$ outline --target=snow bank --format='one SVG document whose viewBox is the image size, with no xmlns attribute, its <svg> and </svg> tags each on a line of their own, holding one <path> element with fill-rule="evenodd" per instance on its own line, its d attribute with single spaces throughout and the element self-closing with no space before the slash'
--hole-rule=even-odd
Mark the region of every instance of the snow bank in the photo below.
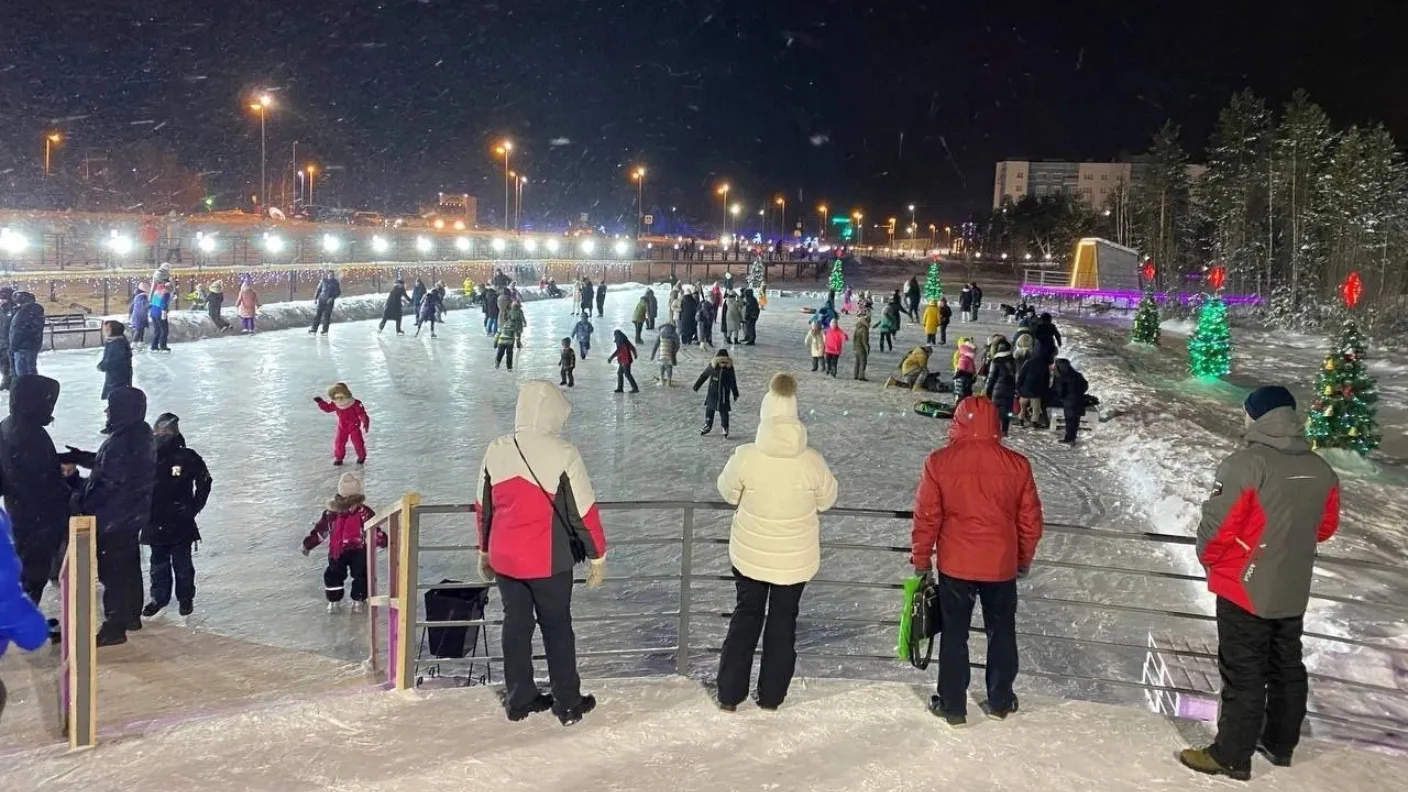
<svg viewBox="0 0 1408 792">
<path fill-rule="evenodd" d="M 282 302 L 261 305 L 256 315 L 256 329 L 262 332 L 311 326 L 317 308 L 313 300 Z M 185 342 L 220 336 L 206 311 L 183 310 L 171 313 L 170 318 L 170 342 Z M 386 294 L 369 294 L 340 298 L 334 306 L 333 323 L 380 319 L 386 303 Z M 469 300 L 458 292 L 450 292 L 445 299 L 446 310 L 463 310 L 471 307 Z M 72 349 L 84 346 L 81 335 L 57 336 L 56 345 L 58 349 Z M 518 290 L 524 302 L 549 299 L 544 290 L 534 286 Z M 235 308 L 226 308 L 221 314 L 233 327 L 223 335 L 239 332 L 239 316 Z M 126 313 L 103 316 L 98 321 L 113 319 L 128 324 L 130 317 Z M 87 347 L 96 347 L 96 339 L 89 338 Z M 617 284 L 616 289 L 637 284 Z"/>
</svg>

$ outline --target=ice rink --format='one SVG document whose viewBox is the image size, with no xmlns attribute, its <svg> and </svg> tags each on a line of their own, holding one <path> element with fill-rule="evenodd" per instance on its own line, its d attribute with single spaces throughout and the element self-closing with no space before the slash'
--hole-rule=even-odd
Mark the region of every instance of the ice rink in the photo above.
<svg viewBox="0 0 1408 792">
<path fill-rule="evenodd" d="M 436 340 L 376 332 L 376 322 L 337 323 L 326 338 L 293 330 L 178 344 L 170 355 L 138 354 L 135 383 L 150 395 L 149 420 L 166 411 L 178 414 L 189 445 L 205 457 L 215 480 L 198 555 L 196 613 L 186 621 L 165 612 L 123 646 L 101 650 L 104 729 L 141 730 L 145 721 L 237 710 L 276 700 L 359 688 L 367 682 L 359 664 L 367 655 L 367 619 L 324 613 L 321 548 L 305 559 L 298 547 L 345 469 L 329 463 L 335 421 L 312 404 L 333 382 L 345 381 L 371 414 L 366 482 L 369 503 L 377 509 L 414 490 L 428 503 L 469 502 L 484 445 L 512 428 L 517 383 L 530 378 L 556 379 L 559 344 L 576 320 L 567 299 L 525 303 L 525 344 L 514 372 L 493 369 L 493 350 L 477 310 L 452 312 Z M 699 437 L 703 398 L 689 389 L 712 353 L 682 349 L 675 388 L 657 388 L 648 359 L 634 366 L 641 394 L 614 394 L 615 366 L 606 364 L 612 328 L 628 328 L 640 287 L 612 287 L 588 357 L 578 363 L 568 436 L 582 451 L 600 501 L 719 500 L 714 483 L 734 445 L 752 439 L 759 400 L 773 372 L 796 371 L 811 444 L 824 454 L 840 481 L 840 505 L 853 508 L 908 509 L 924 456 L 943 443 L 949 424 L 912 413 L 913 393 L 880 386 L 922 334 L 907 319 L 894 352 L 879 352 L 879 333 L 873 333 L 868 382 L 854 382 L 849 346 L 836 380 L 812 373 L 804 342 L 806 297 L 774 298 L 759 323 L 759 345 L 733 348 L 742 396 L 733 415 L 733 438 Z M 1122 567 L 1180 574 L 1197 572 L 1191 549 L 1051 532 L 1044 540 L 1019 613 L 1025 690 L 1138 705 L 1144 691 L 1089 679 L 1139 680 L 1149 633 L 1171 631 L 1205 641 L 1212 625 L 1068 604 L 1089 601 L 1208 613 L 1213 602 L 1198 583 L 1063 566 Z M 1147 529 L 1106 461 L 1090 450 L 1119 425 L 1092 423 L 1082 445 L 1062 447 L 1055 434 L 1013 429 L 1010 445 L 1032 458 L 1048 522 L 1135 533 Z M 893 620 L 900 599 L 894 592 L 813 586 L 804 597 L 799 649 L 832 654 L 893 655 L 894 628 L 821 621 L 817 617 Z M 57 443 L 96 449 L 103 418 L 96 350 L 44 354 L 39 369 L 64 383 L 52 436 Z M 53 741 L 52 651 L 0 660 L 13 699 L 0 730 L 0 745 L 33 745 Z M 578 591 L 580 614 L 665 612 L 677 606 L 677 584 L 617 581 L 596 592 Z M 672 644 L 674 619 L 584 624 L 577 630 L 581 650 Z M 820 577 L 894 583 L 909 571 L 903 554 L 840 552 L 826 555 Z M 907 546 L 910 527 L 903 519 L 823 518 L 824 540 Z M 799 673 L 931 683 L 933 675 L 891 662 L 802 659 Z M 678 573 L 678 549 L 623 547 L 610 554 L 610 576 Z M 679 536 L 680 513 L 664 512 L 606 513 L 607 537 Z M 473 557 L 469 555 L 427 557 L 420 578 L 474 580 Z M 426 518 L 424 542 L 472 542 L 470 519 Z M 934 365 L 946 372 L 957 336 L 1011 331 L 989 312 L 981 323 L 955 324 Z M 723 614 L 733 601 L 730 584 L 705 582 L 694 587 L 697 607 Z M 673 663 L 664 656 L 598 664 L 595 674 L 665 672 Z M 696 553 L 695 572 L 727 573 L 726 550 L 714 545 Z M 696 533 L 726 537 L 728 514 L 701 514 Z M 697 623 L 695 641 L 717 647 L 724 621 Z M 713 658 L 696 654 L 695 675 L 707 676 Z M 647 330 L 641 353 L 647 358 L 655 335 Z"/>
</svg>

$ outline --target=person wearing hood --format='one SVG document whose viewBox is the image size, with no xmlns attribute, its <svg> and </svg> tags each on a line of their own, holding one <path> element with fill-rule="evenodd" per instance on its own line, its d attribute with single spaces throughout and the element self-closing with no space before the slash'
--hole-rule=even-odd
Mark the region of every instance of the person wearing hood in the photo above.
<svg viewBox="0 0 1408 792">
<path fill-rule="evenodd" d="M 22 565 L 17 555 L 11 534 L 11 521 L 5 511 L 0 511 L 0 659 L 4 656 L 12 642 L 25 651 L 36 651 L 48 642 L 49 630 L 45 619 L 33 601 L 27 596 L 21 584 L 22 574 Z M 0 716 L 5 708 L 7 696 L 5 685 L 0 680 Z"/>
<path fill-rule="evenodd" d="M 1007 436 L 1010 424 L 1016 392 L 1016 365 L 1013 358 L 1011 345 L 1004 337 L 994 344 L 991 358 L 988 363 L 988 371 L 986 381 L 985 395 L 993 401 L 998 410 L 1003 437 Z"/>
<path fill-rule="evenodd" d="M 230 323 L 224 319 L 221 313 L 224 301 L 223 284 L 222 280 L 217 280 L 209 285 L 206 305 L 209 316 L 218 332 L 223 333 L 229 329 Z"/>
<path fill-rule="evenodd" d="M 1019 367 L 1032 357 L 1035 343 L 1031 329 L 1026 326 L 1019 326 L 1013 337 L 1013 357 Z"/>
<path fill-rule="evenodd" d="M 483 322 L 486 335 L 493 336 L 498 332 L 499 304 L 499 293 L 491 286 L 485 286 L 482 297 L 482 308 L 484 316 Z"/>
<path fill-rule="evenodd" d="M 436 323 L 442 320 L 445 293 L 440 287 L 429 290 L 423 297 L 417 317 L 415 335 L 418 336 L 423 325 L 429 323 L 431 338 L 436 338 Z"/>
<path fill-rule="evenodd" d="M 37 357 L 42 348 L 45 319 L 44 309 L 37 301 L 32 293 L 20 291 L 14 293 L 13 297 L 16 308 L 11 316 L 8 339 L 12 357 L 13 377 L 37 374 Z"/>
<path fill-rule="evenodd" d="M 914 392 L 923 392 L 926 388 L 926 384 L 929 378 L 929 364 L 932 354 L 932 346 L 925 345 L 912 348 L 900 363 L 898 376 L 892 376 L 887 381 L 885 387 L 900 386 L 907 386 Z"/>
<path fill-rule="evenodd" d="M 634 309 L 632 321 L 634 326 L 635 334 L 634 342 L 638 344 L 643 344 L 644 340 L 641 334 L 645 325 L 648 307 L 646 299 L 643 295 L 638 301 Z"/>
<path fill-rule="evenodd" d="M 150 519 L 140 532 L 140 543 L 150 546 L 150 596 L 142 612 L 143 617 L 152 618 L 169 605 L 174 590 L 181 616 L 191 615 L 196 590 L 192 548 L 201 538 L 196 519 L 207 504 L 212 485 L 212 478 L 202 457 L 187 446 L 176 415 L 165 413 L 158 417 L 153 426 L 156 460 Z"/>
<path fill-rule="evenodd" d="M 875 323 L 874 328 L 878 328 L 880 332 L 880 351 L 894 351 L 893 340 L 900 325 L 901 308 L 897 297 L 891 297 L 884 305 L 880 319 Z"/>
<path fill-rule="evenodd" d="M 59 381 L 38 374 L 15 378 L 9 400 L 9 414 L 0 424 L 0 489 L 13 527 L 15 546 L 22 563 L 21 585 L 34 602 L 38 603 L 49 579 L 48 573 L 66 534 L 71 495 L 60 471 L 58 455 L 46 428 L 51 422 L 60 391 Z"/>
<path fill-rule="evenodd" d="M 255 330 L 257 313 L 260 305 L 258 295 L 250 279 L 242 280 L 236 297 L 235 306 L 241 321 L 242 334 L 253 334 Z"/>
<path fill-rule="evenodd" d="M 700 299 L 697 310 L 697 331 L 700 347 L 713 348 L 712 332 L 716 313 L 715 304 L 709 299 Z"/>
<path fill-rule="evenodd" d="M 537 712 L 552 710 L 563 725 L 574 725 L 597 706 L 594 696 L 581 694 L 571 610 L 574 566 L 590 559 L 587 586 L 594 589 L 604 581 L 607 544 L 591 481 L 579 450 L 561 436 L 572 407 L 560 390 L 548 380 L 531 380 L 520 386 L 513 433 L 496 438 L 487 448 L 475 484 L 480 576 L 487 582 L 496 582 L 503 605 L 501 645 L 504 656 L 504 704 L 508 720 L 520 721 Z M 541 631 L 551 685 L 551 696 L 540 692 L 534 679 L 532 636 L 536 625 Z"/>
<path fill-rule="evenodd" d="M 631 393 L 639 393 L 639 388 L 632 374 L 632 364 L 638 356 L 637 348 L 630 341 L 623 331 L 615 330 L 613 336 L 615 348 L 612 354 L 608 357 L 607 363 L 617 363 L 617 384 L 616 393 L 623 393 L 625 383 L 629 382 L 631 386 Z"/>
<path fill-rule="evenodd" d="M 730 344 L 738 344 L 741 340 L 744 328 L 744 300 L 737 294 L 730 291 L 725 299 L 723 319 L 724 327 L 725 341 Z"/>
<path fill-rule="evenodd" d="M 656 384 L 662 386 L 673 386 L 673 370 L 677 362 L 677 355 L 680 345 L 679 337 L 674 324 L 668 321 L 660 326 L 657 338 L 652 349 L 651 358 L 659 361 L 659 376 Z"/>
<path fill-rule="evenodd" d="M 1061 405 L 1065 423 L 1065 433 L 1061 443 L 1072 444 L 1076 441 L 1080 420 L 1085 411 L 1085 398 L 1088 391 L 1088 383 L 1085 377 L 1072 366 L 1069 360 L 1059 357 L 1055 362 L 1052 394 L 1055 401 Z"/>
<path fill-rule="evenodd" d="M 854 379 L 860 381 L 867 381 L 866 372 L 870 347 L 870 339 L 872 303 L 870 299 L 866 298 L 860 303 L 852 336 L 852 348 L 855 359 L 854 372 Z"/>
<path fill-rule="evenodd" d="M 756 326 L 761 313 L 761 306 L 752 288 L 744 290 L 743 296 L 744 302 L 744 338 L 742 344 L 747 345 L 756 345 Z"/>
<path fill-rule="evenodd" d="M 389 320 L 395 324 L 396 335 L 404 335 L 402 324 L 405 305 L 414 305 L 414 301 L 406 292 L 403 278 L 398 277 L 392 287 L 387 296 L 382 315 L 377 332 L 381 332 Z"/>
<path fill-rule="evenodd" d="M 328 332 L 336 300 L 341 297 L 341 287 L 335 271 L 329 269 L 319 284 L 315 293 L 315 301 L 316 307 L 314 319 L 309 331 L 310 335 L 319 332 L 325 336 Z"/>
<path fill-rule="evenodd" d="M 1216 739 L 1208 748 L 1183 750 L 1179 761 L 1197 772 L 1249 780 L 1252 754 L 1257 751 L 1277 767 L 1290 766 L 1307 709 L 1308 685 L 1301 641 L 1318 545 L 1330 539 L 1339 527 L 1340 493 L 1337 473 L 1308 445 L 1293 395 L 1280 385 L 1255 389 L 1244 402 L 1245 445 L 1218 464 L 1211 494 L 1203 505 L 1196 540 L 1197 556 L 1206 570 L 1209 591 L 1215 595 L 1221 698 Z"/>
<path fill-rule="evenodd" d="M 151 518 L 156 459 L 151 427 L 146 421 L 147 400 L 144 391 L 127 386 L 116 390 L 109 396 L 107 412 L 111 433 L 92 459 L 91 474 L 79 500 L 80 512 L 96 517 L 98 534 L 98 574 L 104 588 L 103 602 L 105 618 L 98 634 L 98 646 L 125 644 L 128 631 L 141 629 L 143 594 L 139 537 Z"/>
<path fill-rule="evenodd" d="M 324 541 L 328 541 L 328 563 L 323 575 L 328 613 L 337 613 L 346 594 L 347 578 L 351 578 L 352 612 L 362 612 L 368 597 L 367 524 L 376 514 L 366 505 L 362 477 L 356 473 L 348 472 L 339 477 L 335 496 L 329 500 L 320 517 L 302 543 L 302 553 L 306 556 Z M 387 547 L 387 535 L 378 526 L 374 540 L 378 547 Z"/>
<path fill-rule="evenodd" d="M 697 393 L 707 382 L 708 386 L 705 405 L 705 423 L 700 433 L 707 436 L 712 430 L 716 411 L 718 413 L 724 437 L 729 437 L 729 416 L 733 401 L 739 398 L 736 375 L 728 350 L 720 348 L 710 363 L 695 382 L 693 389 Z"/>
<path fill-rule="evenodd" d="M 364 433 L 370 429 L 369 415 L 361 401 L 355 398 L 346 383 L 338 382 L 328 389 L 326 399 L 316 395 L 313 400 L 322 412 L 336 415 L 337 426 L 333 444 L 333 464 L 338 467 L 344 464 L 347 445 L 350 441 L 357 456 L 357 465 L 366 464 L 367 454 Z"/>
<path fill-rule="evenodd" d="M 13 357 L 10 345 L 10 331 L 11 323 L 16 307 L 13 300 L 15 291 L 11 286 L 0 287 L 0 391 L 6 391 L 10 389 L 13 377 Z"/>
<path fill-rule="evenodd" d="M 937 339 L 937 335 L 940 324 L 940 310 L 937 301 L 930 300 L 924 309 L 922 317 L 922 327 L 925 334 L 925 340 L 927 344 L 934 344 Z"/>
<path fill-rule="evenodd" d="M 944 625 L 969 625 L 975 601 L 980 601 L 987 643 L 986 676 L 988 716 L 1002 720 L 1019 708 L 1013 687 L 1018 668 L 1016 626 L 1017 578 L 1027 575 L 1043 532 L 1042 508 L 1028 458 L 1002 445 L 998 409 L 985 397 L 969 397 L 956 404 L 947 445 L 931 453 L 925 461 L 915 498 L 911 561 L 917 575 L 929 576 L 937 555 L 939 607 Z M 931 697 L 930 712 L 955 726 L 965 723 L 970 672 L 967 629 L 946 629 L 941 633 L 937 696 Z"/>
<path fill-rule="evenodd" d="M 757 700 L 759 707 L 773 711 L 784 703 L 796 665 L 795 636 L 800 600 L 806 583 L 817 573 L 820 563 L 820 513 L 832 508 L 838 498 L 837 482 L 821 453 L 807 446 L 807 432 L 799 417 L 794 376 L 777 373 L 762 400 L 755 442 L 737 447 L 716 481 L 719 493 L 736 508 L 731 525 L 729 551 L 737 598 L 721 653 L 717 682 L 717 706 L 730 713 L 747 698 L 754 654 L 761 635 L 763 642 Z"/>
<path fill-rule="evenodd" d="M 113 391 L 121 387 L 131 387 L 133 375 L 132 362 L 132 349 L 125 335 L 125 329 L 120 321 L 108 320 L 102 325 L 105 336 L 103 354 L 96 368 L 104 373 L 104 383 L 100 396 L 102 400 L 107 400 Z M 106 427 L 102 433 L 108 433 Z"/>
<path fill-rule="evenodd" d="M 595 290 L 590 280 L 584 277 L 579 292 L 581 312 L 590 315 L 593 307 L 593 303 L 595 295 Z"/>
<path fill-rule="evenodd" d="M 685 345 L 693 345 L 698 343 L 697 321 L 699 306 L 699 299 L 691 287 L 687 287 L 680 300 L 680 304 L 678 320 L 678 330 L 680 335 L 681 343 Z"/>
<path fill-rule="evenodd" d="M 1041 359 L 1046 366 L 1050 366 L 1056 358 L 1063 341 L 1059 330 L 1055 324 L 1052 315 L 1048 312 L 1043 312 L 1031 328 L 1034 341 L 1034 356 Z"/>
<path fill-rule="evenodd" d="M 939 299 L 938 312 L 938 344 L 942 346 L 946 344 L 946 340 L 947 330 L 951 322 L 952 316 L 952 309 L 945 296 Z"/>
<path fill-rule="evenodd" d="M 912 276 L 907 283 L 905 295 L 908 301 L 908 308 L 907 312 L 910 316 L 912 320 L 916 322 L 920 321 L 920 313 L 921 289 L 918 281 L 917 276 Z"/>
<path fill-rule="evenodd" d="M 656 326 L 656 321 L 658 314 L 658 305 L 656 296 L 652 288 L 646 287 L 644 294 L 644 298 L 646 302 L 645 329 L 650 330 L 654 330 Z"/>
<path fill-rule="evenodd" d="M 971 337 L 965 337 L 958 340 L 958 347 L 953 356 L 953 375 L 955 399 L 957 401 L 972 395 L 977 371 L 977 352 L 976 347 Z"/>
<path fill-rule="evenodd" d="M 827 328 L 824 339 L 825 365 L 825 373 L 835 378 L 838 372 L 838 362 L 843 351 L 845 342 L 849 340 L 849 336 L 840 326 L 839 317 Z"/>
</svg>

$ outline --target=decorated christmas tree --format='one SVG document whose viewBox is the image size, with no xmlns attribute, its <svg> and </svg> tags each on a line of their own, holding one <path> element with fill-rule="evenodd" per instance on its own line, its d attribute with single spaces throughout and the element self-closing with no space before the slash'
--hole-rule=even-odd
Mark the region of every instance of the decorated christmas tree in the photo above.
<svg viewBox="0 0 1408 792">
<path fill-rule="evenodd" d="M 755 257 L 750 264 L 748 272 L 748 286 L 756 292 L 762 289 L 765 281 L 766 273 L 765 266 L 761 258 Z"/>
<path fill-rule="evenodd" d="M 1225 278 L 1225 270 L 1219 266 L 1209 271 L 1208 280 L 1213 290 L 1213 294 L 1205 295 L 1198 313 L 1197 325 L 1188 343 L 1190 369 L 1194 376 L 1201 378 L 1218 378 L 1230 374 L 1231 354 L 1231 337 L 1227 306 L 1220 294 Z"/>
<path fill-rule="evenodd" d="M 1379 445 L 1381 437 L 1376 420 L 1377 393 L 1374 379 L 1369 375 L 1365 364 L 1363 340 L 1353 318 L 1346 320 L 1336 343 L 1327 356 L 1317 377 L 1314 402 L 1310 410 L 1306 427 L 1306 435 L 1313 448 L 1343 448 L 1365 455 Z M 1346 304 L 1352 311 L 1362 293 L 1362 281 L 1357 273 L 1352 273 L 1339 288 Z"/>
<path fill-rule="evenodd" d="M 1132 341 L 1136 343 L 1155 345 L 1159 344 L 1160 336 L 1160 320 L 1159 311 L 1153 288 L 1154 267 L 1151 260 L 1146 262 L 1141 271 L 1145 281 L 1144 291 L 1133 321 Z"/>
<path fill-rule="evenodd" d="M 843 264 L 841 259 L 836 259 L 833 264 L 829 282 L 829 288 L 839 294 L 843 291 L 845 287 L 843 271 Z"/>
<path fill-rule="evenodd" d="M 940 276 L 939 263 L 936 261 L 931 263 L 927 275 L 926 281 L 923 288 L 923 293 L 925 301 L 932 301 L 936 302 L 943 297 L 943 291 Z"/>
</svg>

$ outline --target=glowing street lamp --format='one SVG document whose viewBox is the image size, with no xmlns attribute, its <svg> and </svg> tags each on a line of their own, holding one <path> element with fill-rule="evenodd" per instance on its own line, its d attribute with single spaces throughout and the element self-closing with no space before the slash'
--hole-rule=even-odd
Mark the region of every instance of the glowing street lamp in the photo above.
<svg viewBox="0 0 1408 792">
<path fill-rule="evenodd" d="M 491 247 L 496 252 L 503 252 L 505 249 L 507 244 L 503 238 L 496 238 L 492 240 Z"/>
<path fill-rule="evenodd" d="M 458 251 L 463 252 L 468 252 L 471 248 L 471 241 L 466 237 L 460 236 L 455 241 L 455 246 Z"/>
<path fill-rule="evenodd" d="M 51 168 L 51 154 L 52 148 L 60 144 L 63 140 L 62 135 L 56 131 L 45 136 L 44 169 L 44 177 L 48 178 Z"/>
<path fill-rule="evenodd" d="M 16 255 L 20 253 L 26 248 L 28 243 L 25 237 L 9 228 L 0 228 L 0 250 L 7 254 Z"/>
<path fill-rule="evenodd" d="M 913 204 L 909 204 L 908 209 L 911 214 L 910 235 L 912 240 L 914 237 L 915 229 L 917 228 L 916 211 L 916 206 Z"/>
<path fill-rule="evenodd" d="M 786 238 L 786 201 L 784 196 L 779 195 L 775 200 L 776 204 L 780 206 L 781 211 L 780 230 L 780 236 Z"/>
<path fill-rule="evenodd" d="M 595 252 L 595 242 L 591 239 L 584 239 L 579 246 L 582 254 L 590 256 Z"/>
<path fill-rule="evenodd" d="M 861 211 L 857 210 L 852 213 L 852 217 L 855 222 L 857 233 L 857 246 L 863 245 L 863 226 L 861 222 L 863 215 Z"/>
<path fill-rule="evenodd" d="M 216 248 L 216 241 L 213 234 L 209 236 L 203 232 L 197 232 L 197 246 L 200 252 L 207 254 L 213 253 Z"/>
<path fill-rule="evenodd" d="M 818 237 L 820 239 L 824 239 L 826 230 L 828 215 L 828 208 L 824 203 L 817 208 L 821 216 L 821 225 Z"/>
<path fill-rule="evenodd" d="M 118 256 L 125 256 L 131 253 L 134 246 L 133 241 L 130 237 L 121 234 L 116 230 L 111 230 L 108 242 L 108 247 Z"/>
<path fill-rule="evenodd" d="M 267 142 L 266 119 L 268 109 L 273 105 L 272 97 L 266 93 L 261 93 L 250 105 L 250 109 L 258 114 L 260 120 L 261 140 L 261 189 L 259 195 L 259 202 L 261 213 L 267 204 Z"/>
<path fill-rule="evenodd" d="M 373 252 L 379 254 L 386 253 L 389 249 L 390 246 L 388 240 L 378 234 L 372 237 L 372 246 Z"/>
<path fill-rule="evenodd" d="M 613 246 L 613 251 L 617 257 L 624 257 L 627 253 L 629 249 L 628 243 L 624 240 L 617 240 Z"/>
<path fill-rule="evenodd" d="M 277 254 L 283 251 L 285 244 L 281 238 L 275 235 L 270 235 L 266 234 L 264 241 L 266 251 L 272 254 Z"/>
<path fill-rule="evenodd" d="M 644 166 L 638 166 L 631 172 L 631 177 L 637 184 L 638 188 L 637 223 L 636 236 L 640 236 L 644 212 L 643 209 L 643 188 L 646 174 L 646 170 Z"/>
<path fill-rule="evenodd" d="M 433 244 L 429 238 L 422 236 L 416 238 L 415 246 L 417 251 L 423 255 L 430 254 L 433 250 Z"/>
<path fill-rule="evenodd" d="M 310 163 L 305 168 L 307 175 L 307 186 L 306 205 L 311 206 L 314 202 L 313 198 L 314 194 L 314 185 L 316 166 Z"/>
<path fill-rule="evenodd" d="M 338 237 L 332 234 L 324 234 L 322 238 L 322 247 L 324 251 L 331 254 L 337 252 L 341 246 L 341 242 Z"/>
<path fill-rule="evenodd" d="M 507 231 L 510 202 L 510 193 L 509 189 L 510 179 L 510 169 L 509 167 L 510 157 L 513 147 L 512 141 L 506 140 L 497 145 L 494 150 L 496 154 L 503 157 L 504 161 L 504 167 L 505 181 L 504 180 L 505 191 L 504 225 Z"/>
<path fill-rule="evenodd" d="M 724 215 L 723 218 L 723 230 L 726 235 L 728 228 L 728 199 L 729 185 L 725 183 L 716 189 L 716 194 L 722 196 L 722 203 Z"/>
<path fill-rule="evenodd" d="M 522 244 L 525 251 L 531 254 L 537 251 L 537 241 L 533 238 L 529 237 L 524 239 Z"/>
<path fill-rule="evenodd" d="M 554 254 L 558 252 L 560 244 L 556 238 L 551 238 L 547 240 L 545 245 L 548 252 Z"/>
</svg>

